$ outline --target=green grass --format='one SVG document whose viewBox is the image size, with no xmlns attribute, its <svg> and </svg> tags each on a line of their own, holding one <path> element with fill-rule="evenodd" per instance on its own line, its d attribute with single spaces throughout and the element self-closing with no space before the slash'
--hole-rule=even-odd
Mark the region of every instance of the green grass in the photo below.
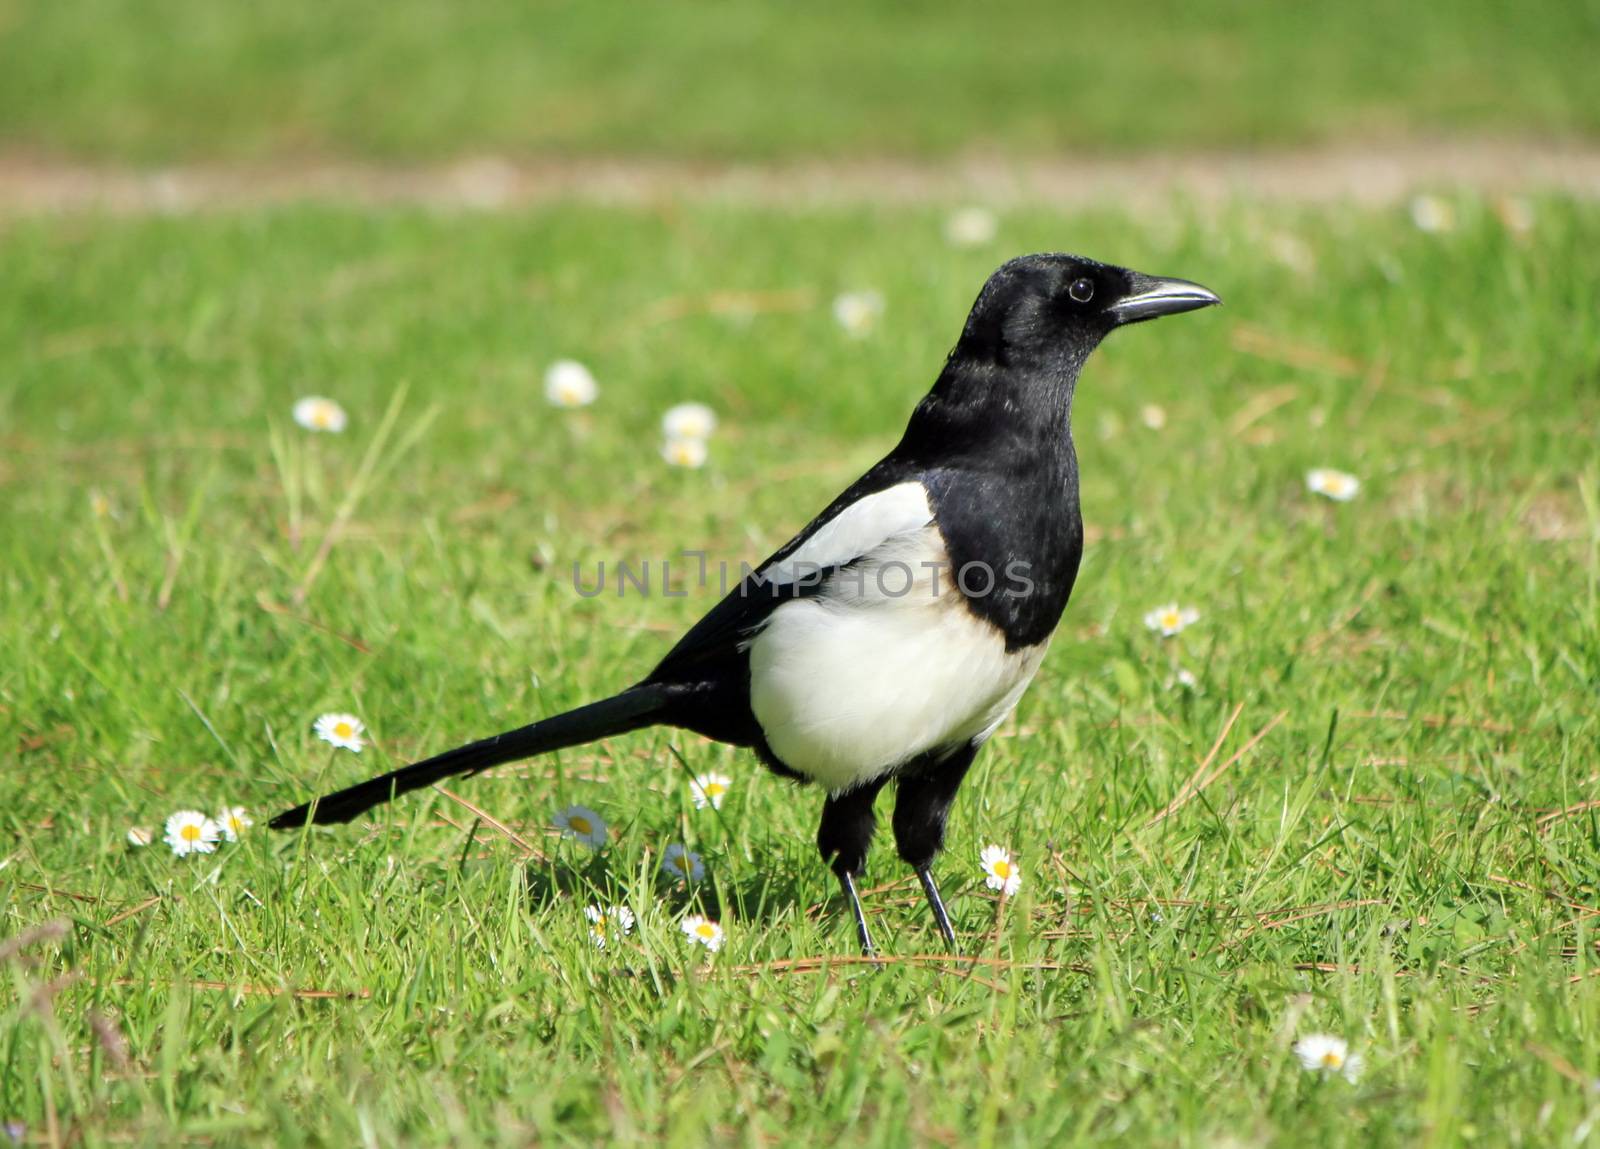
<svg viewBox="0 0 1600 1149">
<path fill-rule="evenodd" d="M 24 1121 L 31 1144 L 521 1144 L 646 1139 L 679 1144 L 1567 1144 L 1591 1135 L 1600 1046 L 1592 924 L 1600 896 L 1600 817 L 1540 815 L 1595 797 L 1600 675 L 1599 286 L 1578 254 L 1600 244 L 1600 210 L 1544 201 L 1532 236 L 1508 237 L 1482 203 L 1462 201 L 1459 232 L 1425 237 L 1399 215 L 1174 212 L 1159 226 L 1113 214 L 1009 217 L 991 250 L 951 251 L 932 212 L 778 215 L 693 207 L 662 215 L 567 208 L 505 218 L 315 212 L 117 221 L 75 217 L 8 224 L 0 248 L 0 939 L 59 918 L 67 932 L 0 964 L 0 1120 Z M 691 736 L 646 732 L 454 786 L 533 846 L 536 856 L 440 795 L 411 796 L 369 823 L 301 836 L 254 831 L 209 859 L 127 847 L 124 832 L 182 807 L 242 803 L 259 818 L 328 786 L 615 689 L 643 673 L 710 598 L 578 598 L 569 567 L 704 547 L 733 560 L 759 558 L 885 448 L 935 372 L 982 277 L 1008 252 L 1061 246 L 1213 285 L 1228 306 L 1120 333 L 1090 364 L 1076 412 L 1091 542 L 1078 591 L 1038 681 L 961 794 L 942 872 L 967 949 L 999 959 L 972 978 L 912 964 L 791 971 L 764 963 L 854 953 L 853 933 L 811 844 L 819 798 Z M 937 950 L 913 883 L 881 841 L 870 872 L 872 923 L 890 956 Z M 655 453 L 661 409 L 688 397 L 714 403 L 723 420 L 704 471 L 669 471 Z M 1286 1045 L 1314 1029 L 1348 1035 L 1369 1063 L 1358 1085 L 1303 1074 Z M 563 354 L 593 366 L 603 395 L 580 414 L 544 405 L 540 372 Z M 1019 850 L 1028 881 L 1003 916 L 977 876 L 977 850 L 992 840 Z M 883 325 L 862 342 L 836 331 L 827 300 L 854 286 L 886 294 Z M 613 845 L 598 857 L 551 834 L 549 814 L 574 801 L 610 818 Z M 1241 706 L 1216 764 L 1266 735 L 1174 816 L 1150 826 Z M 626 901 L 641 919 L 634 938 L 600 953 L 587 944 L 582 907 Z M 694 811 L 672 751 L 737 778 L 721 814 Z M 655 876 L 661 847 L 678 839 L 704 853 L 711 880 L 688 897 Z M 346 435 L 309 437 L 287 418 L 305 393 L 335 395 L 353 415 Z M 357 759 L 311 737 L 316 713 L 359 712 L 378 743 Z M 1356 471 L 1366 485 L 1348 506 L 1313 501 L 1302 473 L 1324 463 Z M 708 962 L 674 928 L 693 904 L 726 923 L 728 947 Z M 1171 598 L 1200 608 L 1201 622 L 1165 643 L 1142 627 L 1143 611 Z M 792 292 L 744 317 L 706 313 L 709 292 Z M 131 1063 L 119 1068 L 91 1026 L 95 1012 L 123 1033 Z M 1288 235 L 1306 246 L 1314 271 L 1274 263 Z M 352 513 L 319 568 L 318 549 L 346 502 Z M 1167 685 L 1178 664 L 1199 678 L 1194 694 Z M 1140 422 L 1146 403 L 1166 408 L 1164 431 Z"/>
<path fill-rule="evenodd" d="M 0 146 L 132 161 L 349 156 L 410 160 L 474 153 L 691 156 L 768 159 L 820 156 L 937 155 L 966 150 L 1012 152 L 1237 147 L 1482 133 L 1594 138 L 1600 131 L 1600 6 L 1597 0 L 1467 0 L 1399 5 L 1370 0 L 1318 5 L 1152 0 L 1136 5 L 1016 0 L 988 4 L 734 3 L 729 0 L 664 0 L 617 11 L 604 5 L 512 0 L 349 2 L 286 0 L 268 5 L 195 0 L 0 0 Z"/>
</svg>

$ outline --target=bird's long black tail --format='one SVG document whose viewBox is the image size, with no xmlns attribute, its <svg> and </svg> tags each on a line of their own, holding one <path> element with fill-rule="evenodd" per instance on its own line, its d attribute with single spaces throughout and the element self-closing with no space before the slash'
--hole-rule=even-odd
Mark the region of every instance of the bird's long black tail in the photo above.
<svg viewBox="0 0 1600 1149">
<path fill-rule="evenodd" d="M 655 724 L 661 717 L 667 701 L 667 688 L 653 684 L 632 687 L 616 696 L 454 749 L 294 808 L 276 816 L 268 823 L 274 830 L 298 827 L 308 823 L 321 824 L 344 823 L 402 793 L 422 788 L 449 777 L 483 771 L 494 766 L 590 742 Z"/>
</svg>

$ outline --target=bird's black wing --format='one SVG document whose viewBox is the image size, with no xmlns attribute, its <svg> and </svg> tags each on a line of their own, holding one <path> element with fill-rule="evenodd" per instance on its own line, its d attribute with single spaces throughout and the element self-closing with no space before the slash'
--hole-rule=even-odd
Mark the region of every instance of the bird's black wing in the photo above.
<svg viewBox="0 0 1600 1149">
<path fill-rule="evenodd" d="M 891 456 L 873 467 L 833 501 L 802 530 L 745 578 L 682 637 L 646 679 L 646 683 L 716 687 L 733 677 L 748 694 L 748 676 L 742 646 L 782 603 L 816 593 L 826 583 L 827 575 L 860 557 L 889 535 L 912 527 L 921 488 L 914 472 Z"/>
</svg>

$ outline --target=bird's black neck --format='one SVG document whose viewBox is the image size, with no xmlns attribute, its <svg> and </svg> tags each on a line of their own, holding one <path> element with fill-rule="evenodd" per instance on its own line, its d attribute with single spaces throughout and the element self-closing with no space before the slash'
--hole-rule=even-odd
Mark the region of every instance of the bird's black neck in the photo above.
<svg viewBox="0 0 1600 1149">
<path fill-rule="evenodd" d="M 958 346 L 933 387 L 914 412 L 895 454 L 922 462 L 959 460 L 980 469 L 1019 465 L 1033 467 L 1063 452 L 1070 454 L 1072 401 L 1080 368 L 1086 355 L 1064 354 L 1060 360 L 1045 364 L 1018 365 L 964 356 Z"/>
<path fill-rule="evenodd" d="M 1071 434 L 1071 404 L 1082 357 L 1069 357 L 1047 369 L 963 359 L 958 348 L 931 392 L 918 407 L 891 459 L 918 473 L 927 488 L 956 574 L 968 570 L 958 583 L 974 613 L 1001 628 L 1011 649 L 1034 645 L 1053 633 L 1070 595 L 1083 549 L 1077 461 Z"/>
</svg>

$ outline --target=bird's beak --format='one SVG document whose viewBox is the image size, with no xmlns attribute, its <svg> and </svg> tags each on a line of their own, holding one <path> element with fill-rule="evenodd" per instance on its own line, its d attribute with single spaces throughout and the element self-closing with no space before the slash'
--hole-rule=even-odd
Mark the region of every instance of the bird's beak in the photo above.
<svg viewBox="0 0 1600 1149">
<path fill-rule="evenodd" d="M 1218 304 L 1222 301 L 1217 295 L 1199 284 L 1175 278 L 1159 278 L 1135 274 L 1133 278 L 1132 291 L 1107 309 L 1119 326 Z"/>
</svg>

